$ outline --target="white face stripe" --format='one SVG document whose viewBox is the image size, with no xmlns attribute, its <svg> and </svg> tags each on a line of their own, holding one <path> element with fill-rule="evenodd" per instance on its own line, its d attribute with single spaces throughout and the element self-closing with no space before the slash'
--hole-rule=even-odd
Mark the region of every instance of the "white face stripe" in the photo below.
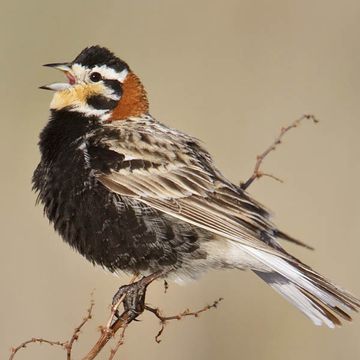
<svg viewBox="0 0 360 360">
<path fill-rule="evenodd" d="M 122 83 L 123 83 L 128 74 L 128 70 L 126 69 L 122 70 L 119 74 L 118 72 L 118 80 Z"/>
<path fill-rule="evenodd" d="M 110 79 L 117 80 L 122 83 L 123 83 L 125 79 L 128 74 L 128 70 L 126 69 L 123 70 L 119 73 L 117 72 L 113 69 L 105 65 L 100 66 L 96 66 L 90 69 L 87 68 L 82 65 L 78 64 L 73 64 L 72 67 L 71 66 L 74 75 L 79 82 L 92 82 L 89 78 L 90 74 L 93 72 L 97 72 L 101 74 L 104 79 Z"/>
<path fill-rule="evenodd" d="M 111 115 L 110 111 L 108 110 L 103 110 L 95 109 L 92 107 L 86 104 L 78 104 L 72 108 L 68 109 L 70 110 L 68 111 L 79 112 L 89 117 L 94 116 L 98 117 L 103 121 L 107 120 Z"/>
<path fill-rule="evenodd" d="M 115 69 L 110 68 L 105 65 L 101 65 L 103 66 L 96 66 L 93 68 L 92 68 L 91 72 L 98 72 L 106 79 L 115 79 L 122 83 L 123 83 L 128 73 L 128 70 L 126 69 L 123 70 L 119 73 L 114 70 Z"/>
</svg>

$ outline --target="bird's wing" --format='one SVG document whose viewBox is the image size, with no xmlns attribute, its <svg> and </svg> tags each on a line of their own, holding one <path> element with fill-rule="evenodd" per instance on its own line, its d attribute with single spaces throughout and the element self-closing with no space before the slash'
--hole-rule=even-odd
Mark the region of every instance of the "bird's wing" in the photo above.
<svg viewBox="0 0 360 360">
<path fill-rule="evenodd" d="M 338 316 L 350 321 L 349 310 L 357 310 L 360 306 L 360 301 L 347 292 L 341 289 L 289 254 L 273 239 L 276 229 L 268 218 L 268 213 L 261 205 L 223 178 L 213 165 L 209 155 L 196 140 L 155 123 L 142 127 L 132 125 L 127 129 L 126 124 L 121 124 L 120 137 L 106 142 L 109 150 L 122 155 L 122 160 L 113 168 L 99 175 L 99 180 L 110 190 L 123 196 L 134 197 L 139 201 L 174 217 L 212 232 L 230 240 L 251 257 L 262 263 L 267 270 L 256 273 L 306 314 L 317 326 L 323 323 L 330 327 L 341 324 Z"/>
<path fill-rule="evenodd" d="M 136 123 L 117 122 L 115 129 L 120 133 L 104 142 L 109 149 L 123 156 L 122 162 L 105 173 L 101 173 L 97 178 L 110 190 L 121 195 L 135 198 L 141 202 L 170 215 L 234 241 L 286 257 L 288 256 L 265 240 L 266 235 L 272 235 L 275 228 L 268 218 L 268 213 L 266 209 L 228 181 L 216 170 L 209 155 L 201 146 L 197 140 L 155 122 L 146 124 Z M 114 125 L 109 125 L 109 129 L 113 129 Z"/>
</svg>

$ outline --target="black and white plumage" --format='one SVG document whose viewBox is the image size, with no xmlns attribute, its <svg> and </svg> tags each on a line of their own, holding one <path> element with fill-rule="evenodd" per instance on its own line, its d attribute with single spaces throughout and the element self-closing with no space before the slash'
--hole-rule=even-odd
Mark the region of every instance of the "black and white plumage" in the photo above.
<svg viewBox="0 0 360 360">
<path fill-rule="evenodd" d="M 84 50 L 73 63 L 49 64 L 67 73 L 70 84 L 54 84 L 44 87 L 56 91 L 51 107 L 50 120 L 40 135 L 41 160 L 34 174 L 33 183 L 47 216 L 63 239 L 89 260 L 113 271 L 146 274 L 161 270 L 171 279 L 195 278 L 206 270 L 227 268 L 250 269 L 309 317 L 317 325 L 325 324 L 330 327 L 341 324 L 339 318 L 350 320 L 348 313 L 360 306 L 359 300 L 330 282 L 284 250 L 276 238 L 291 239 L 276 228 L 270 219 L 268 211 L 245 192 L 227 180 L 216 168 L 209 154 L 195 138 L 161 124 L 149 115 L 146 94 L 142 84 L 127 65 L 106 49 L 95 46 Z"/>
</svg>

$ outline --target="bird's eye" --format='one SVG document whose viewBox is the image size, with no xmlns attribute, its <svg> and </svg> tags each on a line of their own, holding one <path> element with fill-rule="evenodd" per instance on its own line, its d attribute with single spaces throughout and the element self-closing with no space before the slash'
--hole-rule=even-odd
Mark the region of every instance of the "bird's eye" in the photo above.
<svg viewBox="0 0 360 360">
<path fill-rule="evenodd" d="M 99 82 L 102 78 L 101 74 L 97 72 L 93 72 L 92 74 L 91 72 L 90 79 L 93 82 Z"/>
</svg>

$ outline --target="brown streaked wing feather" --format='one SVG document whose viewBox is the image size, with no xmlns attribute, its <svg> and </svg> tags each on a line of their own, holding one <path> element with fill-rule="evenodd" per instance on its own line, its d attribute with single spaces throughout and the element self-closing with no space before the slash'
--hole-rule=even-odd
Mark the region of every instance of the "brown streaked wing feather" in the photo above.
<svg viewBox="0 0 360 360">
<path fill-rule="evenodd" d="M 163 212 L 232 240 L 276 254 L 287 259 L 287 255 L 273 248 L 260 239 L 261 231 L 271 231 L 275 228 L 268 219 L 268 212 L 264 207 L 236 188 L 225 179 L 212 164 L 210 156 L 193 138 L 164 127 L 160 124 L 154 123 L 147 124 L 119 122 L 118 130 L 122 131 L 121 141 L 112 140 L 110 144 L 111 150 L 119 152 L 129 158 L 140 158 L 148 163 L 156 164 L 156 166 L 148 166 L 141 169 L 123 169 L 99 176 L 99 180 L 109 189 L 121 195 L 135 197 L 140 201 Z"/>
<path fill-rule="evenodd" d="M 227 213 L 219 210 L 204 199 L 196 196 L 189 196 L 191 197 L 169 200 L 152 198 L 140 199 L 144 203 L 168 214 L 217 234 L 228 239 L 266 251 L 271 253 L 275 253 L 283 257 L 288 257 L 283 254 L 273 249 L 261 240 L 254 227 L 249 223 L 245 221 L 238 222 L 238 218 L 232 217 Z"/>
<path fill-rule="evenodd" d="M 108 175 L 102 175 L 99 179 L 110 190 L 125 196 L 131 196 L 135 197 L 140 201 L 165 213 L 210 231 L 226 238 L 270 252 L 286 258 L 286 255 L 275 250 L 259 239 L 258 231 L 265 229 L 265 219 L 263 225 L 253 221 L 240 207 L 236 212 L 223 207 L 223 203 L 219 203 L 211 192 L 205 197 L 180 191 L 175 196 L 177 189 L 169 188 L 165 191 L 157 192 L 156 184 L 148 178 L 146 180 L 149 186 L 146 190 L 138 186 L 138 181 L 133 177 L 126 179 L 123 177 Z M 156 180 L 158 182 L 159 175 Z M 135 195 L 128 195 L 131 193 Z"/>
</svg>

